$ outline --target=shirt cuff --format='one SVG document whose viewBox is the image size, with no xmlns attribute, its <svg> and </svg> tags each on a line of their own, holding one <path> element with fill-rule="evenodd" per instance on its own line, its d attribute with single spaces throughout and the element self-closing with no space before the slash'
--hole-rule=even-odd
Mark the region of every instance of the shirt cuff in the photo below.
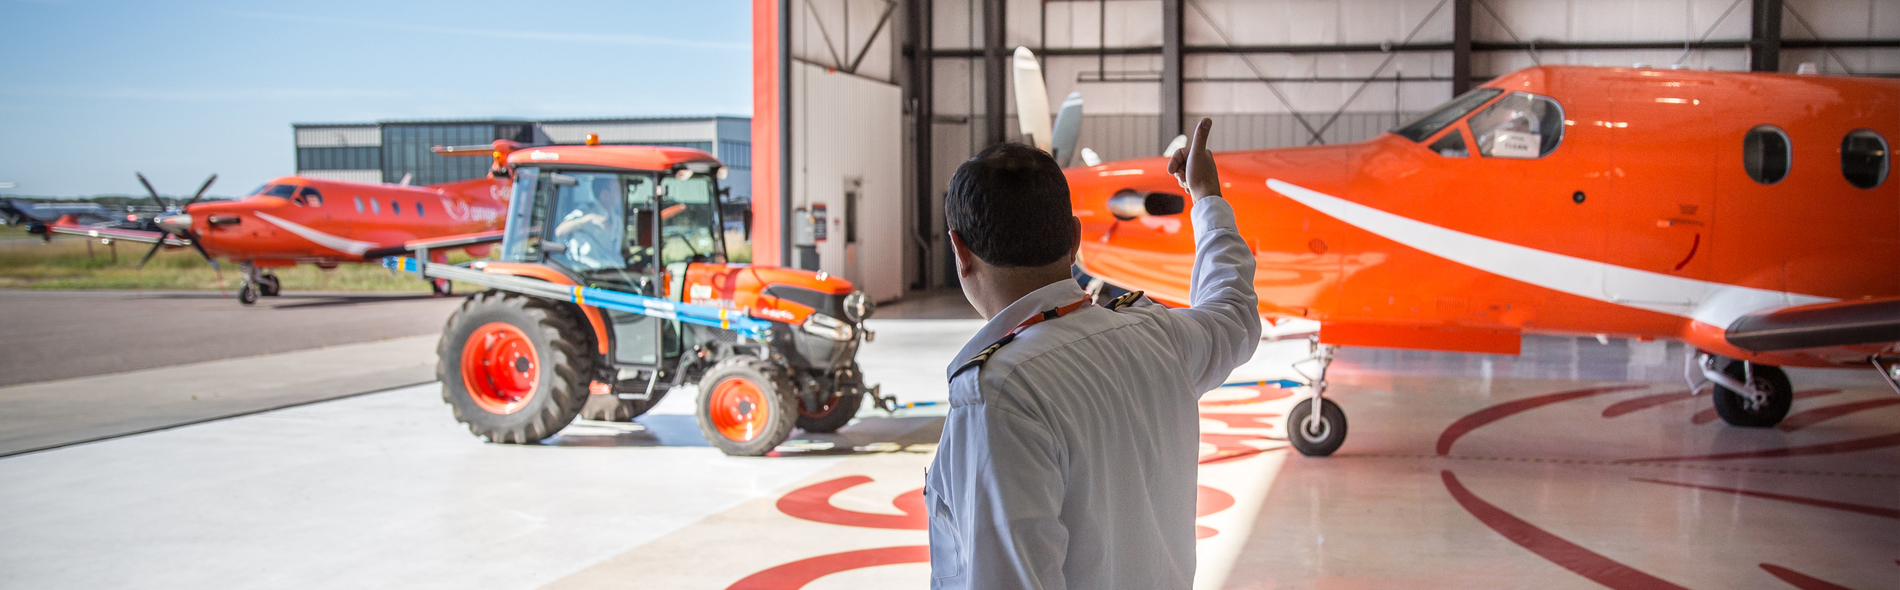
<svg viewBox="0 0 1900 590">
<path fill-rule="evenodd" d="M 1195 238 L 1198 243 L 1206 232 L 1221 229 L 1232 231 L 1237 231 L 1233 210 L 1223 197 L 1219 195 L 1207 195 L 1195 201 L 1191 213 Z"/>
</svg>

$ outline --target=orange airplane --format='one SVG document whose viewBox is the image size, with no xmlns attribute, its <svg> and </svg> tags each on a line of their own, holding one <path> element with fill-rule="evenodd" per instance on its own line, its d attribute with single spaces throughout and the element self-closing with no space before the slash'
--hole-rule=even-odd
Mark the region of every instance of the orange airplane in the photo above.
<svg viewBox="0 0 1900 590">
<path fill-rule="evenodd" d="M 53 233 L 154 244 L 140 263 L 141 268 L 158 250 L 192 247 L 215 266 L 218 259 L 237 261 L 243 270 L 238 301 L 249 306 L 261 296 L 278 296 L 281 282 L 269 269 L 308 263 L 327 269 L 346 263 L 379 263 L 384 256 L 415 253 L 442 263 L 448 250 L 460 248 L 475 256 L 484 256 L 491 244 L 500 241 L 509 187 L 506 177 L 491 177 L 427 186 L 353 183 L 290 176 L 273 179 L 239 200 L 198 202 L 215 175 L 179 211 L 155 218 L 156 231 L 91 226 L 66 216 L 44 228 Z M 448 281 L 432 281 L 435 294 L 450 294 Z M 142 175 L 138 178 L 157 202 L 157 193 Z"/>
<path fill-rule="evenodd" d="M 1889 182 L 1888 138 L 1900 136 L 1900 80 L 1630 68 L 1545 66 L 1506 74 L 1371 140 L 1352 144 L 1217 153 L 1223 190 L 1258 257 L 1257 288 L 1262 319 L 1303 318 L 1318 322 L 1311 404 L 1302 401 L 1288 417 L 1289 439 L 1304 455 L 1329 455 L 1346 437 L 1345 415 L 1324 395 L 1325 369 L 1338 345 L 1517 354 L 1523 333 L 1680 340 L 1693 349 L 1684 369 L 1694 391 L 1713 384 L 1713 406 L 1730 425 L 1770 427 L 1786 416 L 1794 392 L 1781 367 L 1873 367 L 1900 393 L 1900 273 L 1900 183 Z M 1066 169 L 1083 235 L 1078 264 L 1087 275 L 1172 305 L 1186 305 L 1194 245 L 1180 189 L 1159 157 Z M 1049 128 L 1024 123 L 1026 136 L 1050 138 Z M 1075 147 L 1071 140 L 1050 148 L 1060 158 Z M 1062 137 L 1066 107 L 1052 135 Z"/>
</svg>

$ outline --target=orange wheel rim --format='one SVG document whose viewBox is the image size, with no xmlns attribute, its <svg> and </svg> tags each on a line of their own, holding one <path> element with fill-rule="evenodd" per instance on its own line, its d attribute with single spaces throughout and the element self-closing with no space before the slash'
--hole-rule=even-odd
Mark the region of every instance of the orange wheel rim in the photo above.
<svg viewBox="0 0 1900 590">
<path fill-rule="evenodd" d="M 496 414 L 509 414 L 519 411 L 531 401 L 537 390 L 540 365 L 533 343 L 519 327 L 503 322 L 491 322 L 476 329 L 464 344 L 461 357 L 461 376 L 473 402 L 483 410 Z"/>
<path fill-rule="evenodd" d="M 750 380 L 736 377 L 723 380 L 716 384 L 710 397 L 709 412 L 714 426 L 724 438 L 738 442 L 746 442 L 756 439 L 765 429 L 771 418 L 771 410 L 761 389 Z"/>
</svg>

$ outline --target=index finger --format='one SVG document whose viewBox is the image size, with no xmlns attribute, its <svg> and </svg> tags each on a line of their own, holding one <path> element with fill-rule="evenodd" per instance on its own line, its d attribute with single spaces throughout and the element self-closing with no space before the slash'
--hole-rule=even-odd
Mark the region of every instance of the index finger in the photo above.
<svg viewBox="0 0 1900 590">
<path fill-rule="evenodd" d="M 1207 137 L 1211 130 L 1211 118 L 1203 118 L 1199 123 L 1196 128 L 1190 144 L 1191 148 L 1194 152 L 1200 152 L 1206 150 Z"/>
</svg>

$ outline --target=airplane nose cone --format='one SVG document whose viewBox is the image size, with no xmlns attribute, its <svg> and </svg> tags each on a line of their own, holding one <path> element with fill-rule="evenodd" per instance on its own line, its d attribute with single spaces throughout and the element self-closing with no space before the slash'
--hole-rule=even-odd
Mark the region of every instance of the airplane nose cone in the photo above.
<svg viewBox="0 0 1900 590">
<path fill-rule="evenodd" d="M 154 220 L 157 225 L 169 232 L 174 233 L 182 233 L 190 230 L 192 225 L 192 216 L 186 213 L 163 216 Z"/>
</svg>

